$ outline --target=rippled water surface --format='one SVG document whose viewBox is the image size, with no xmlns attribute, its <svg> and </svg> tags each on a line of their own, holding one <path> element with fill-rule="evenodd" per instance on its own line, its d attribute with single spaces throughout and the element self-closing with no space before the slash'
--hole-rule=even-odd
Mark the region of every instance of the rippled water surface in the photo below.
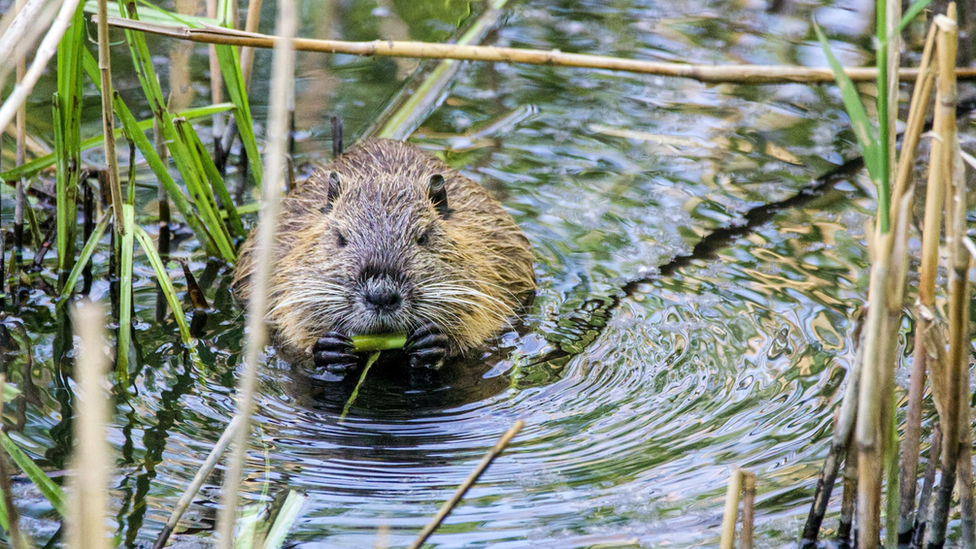
<svg viewBox="0 0 976 549">
<path fill-rule="evenodd" d="M 339 418 L 350 388 L 310 381 L 271 353 L 261 369 L 256 424 L 243 491 L 249 500 L 267 500 L 285 488 L 304 490 L 311 498 L 291 537 L 297 547 L 369 548 L 378 537 L 393 547 L 405 547 L 505 430 L 520 418 L 526 426 L 431 540 L 429 547 L 716 547 L 727 481 L 735 465 L 758 473 L 757 532 L 760 547 L 788 547 L 797 537 L 827 445 L 832 414 L 852 356 L 853 312 L 866 298 L 864 224 L 874 206 L 859 175 L 722 243 L 713 256 L 672 264 L 714 230 L 741 224 L 750 208 L 788 199 L 855 153 L 835 87 L 792 85 L 747 87 L 577 69 L 498 64 L 465 64 L 439 106 L 410 138 L 494 192 L 518 221 L 536 251 L 539 292 L 520 329 L 499 337 L 493 358 L 423 376 L 393 368 L 370 373 L 346 419 Z M 214 307 L 200 351 L 209 369 L 197 372 L 181 360 L 173 318 L 157 323 L 151 269 L 143 258 L 136 266 L 137 365 L 132 388 L 118 390 L 110 438 L 119 455 L 115 494 L 117 532 L 130 548 L 150 543 L 233 413 L 232 388 L 239 373 L 244 317 L 228 290 L 230 269 L 192 252 L 197 244 L 183 239 L 172 254 L 187 259 Z M 849 64 L 870 63 L 871 12 L 864 2 L 705 2 L 513 0 L 490 44 L 700 63 L 824 64 L 810 24 L 814 14 L 830 34 L 839 57 Z M 300 54 L 296 108 L 298 162 L 329 160 L 329 116 L 342 116 L 349 144 L 366 128 L 417 64 L 413 61 Z M 432 2 L 348 0 L 304 3 L 302 36 L 448 40 L 479 16 L 481 3 Z M 65 468 L 71 400 L 67 376 L 51 366 L 56 323 L 51 302 L 38 289 L 20 310 L 35 353 L 32 399 L 8 418 L 21 428 L 13 435 L 48 470 Z M 190 548 L 206 542 L 215 519 L 219 472 L 191 506 L 176 541 Z M 27 485 L 19 485 L 28 527 L 44 540 L 57 528 L 52 512 Z M 114 50 L 118 87 L 129 102 L 148 114 L 123 46 Z M 206 48 L 196 48 L 190 66 L 192 105 L 208 103 Z M 270 53 L 260 52 L 253 96 L 255 121 L 265 120 Z M 139 219 L 155 234 L 155 189 L 138 194 Z M 164 74 L 171 42 L 153 39 Z M 108 282 L 97 277 L 93 294 L 107 298 Z M 97 255 L 96 276 L 107 272 L 107 254 Z M 271 31 L 272 5 L 264 13 Z"/>
</svg>

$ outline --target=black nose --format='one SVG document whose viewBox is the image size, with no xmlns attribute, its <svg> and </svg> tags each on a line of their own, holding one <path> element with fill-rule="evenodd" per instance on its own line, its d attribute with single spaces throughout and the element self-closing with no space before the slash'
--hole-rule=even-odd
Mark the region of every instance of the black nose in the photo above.
<svg viewBox="0 0 976 549">
<path fill-rule="evenodd" d="M 378 309 L 394 309 L 401 303 L 401 295 L 396 291 L 387 287 L 381 287 L 379 288 L 371 289 L 365 293 L 365 300 Z"/>
</svg>

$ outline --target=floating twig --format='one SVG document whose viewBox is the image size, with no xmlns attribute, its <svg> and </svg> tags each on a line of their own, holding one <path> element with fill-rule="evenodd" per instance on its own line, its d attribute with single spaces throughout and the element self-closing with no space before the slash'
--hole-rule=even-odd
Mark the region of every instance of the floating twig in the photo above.
<svg viewBox="0 0 976 549">
<path fill-rule="evenodd" d="M 152 549 L 162 549 L 175 529 L 183 515 L 215 467 L 220 458 L 224 453 L 231 440 L 236 436 L 236 431 L 241 423 L 241 416 L 236 416 L 229 423 L 204 462 L 200 467 L 186 490 L 180 498 L 154 544 Z"/>
<path fill-rule="evenodd" d="M 834 77 L 831 69 L 774 65 L 700 65 L 644 61 L 593 55 L 540 50 L 499 47 L 382 40 L 359 42 L 299 38 L 294 41 L 296 51 L 367 56 L 444 59 L 512 63 L 599 69 L 684 78 L 710 83 L 767 84 L 800 83 L 834 83 Z M 275 36 L 237 31 L 217 27 L 193 28 L 184 26 L 156 24 L 112 17 L 108 17 L 110 25 L 199 43 L 232 45 L 256 48 L 272 48 Z M 844 68 L 847 75 L 854 81 L 874 81 L 878 73 L 875 68 Z M 976 68 L 956 68 L 957 79 L 976 80 Z M 915 80 L 917 69 L 899 69 L 899 78 L 906 81 Z"/>
<path fill-rule="evenodd" d="M 463 498 L 469 489 L 476 483 L 478 479 L 494 460 L 506 447 L 511 440 L 521 429 L 525 424 L 520 418 L 502 436 L 499 440 L 488 452 L 472 472 L 458 488 L 449 500 L 444 503 L 431 521 L 421 532 L 408 549 L 419 549 L 430 536 Z"/>
</svg>

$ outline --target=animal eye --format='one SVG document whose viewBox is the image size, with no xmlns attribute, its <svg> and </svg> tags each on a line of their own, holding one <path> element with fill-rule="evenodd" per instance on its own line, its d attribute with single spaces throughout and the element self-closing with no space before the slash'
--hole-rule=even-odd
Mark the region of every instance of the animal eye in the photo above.
<svg viewBox="0 0 976 549">
<path fill-rule="evenodd" d="M 425 246 L 429 243 L 430 239 L 429 235 L 429 231 L 424 233 L 417 239 L 417 241 L 418 245 Z"/>
<path fill-rule="evenodd" d="M 337 234 L 337 245 L 340 247 L 345 247 L 348 243 L 346 237 L 340 232 L 338 233 Z"/>
</svg>

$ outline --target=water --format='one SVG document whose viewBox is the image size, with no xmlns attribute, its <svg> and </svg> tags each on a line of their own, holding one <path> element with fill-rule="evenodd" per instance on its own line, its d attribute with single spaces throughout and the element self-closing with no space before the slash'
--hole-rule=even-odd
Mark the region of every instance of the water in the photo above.
<svg viewBox="0 0 976 549">
<path fill-rule="evenodd" d="M 409 141 L 440 155 L 497 194 L 536 249 L 539 293 L 524 319 L 524 334 L 508 333 L 492 344 L 494 359 L 424 377 L 400 371 L 371 372 L 347 418 L 338 420 L 349 389 L 312 382 L 270 353 L 260 371 L 256 423 L 243 490 L 247 500 L 266 501 L 285 488 L 304 490 L 311 498 L 291 537 L 296 547 L 363 548 L 386 536 L 390 547 L 406 546 L 516 418 L 527 424 L 430 541 L 430 547 L 713 547 L 717 544 L 727 481 L 733 466 L 758 474 L 757 546 L 786 548 L 797 539 L 828 444 L 832 414 L 852 358 L 853 313 L 866 299 L 864 224 L 874 209 L 862 175 L 727 241 L 712 257 L 664 268 L 718 228 L 739 225 L 750 208 L 789 198 L 855 152 L 835 87 L 706 85 L 683 80 L 538 66 L 465 64 L 447 96 Z M 208 263 L 184 240 L 173 253 L 188 260 L 214 308 L 200 349 L 208 368 L 197 372 L 181 360 L 174 321 L 155 322 L 152 271 L 140 255 L 136 269 L 136 371 L 132 387 L 118 390 L 110 437 L 119 457 L 113 492 L 117 533 L 129 548 L 149 544 L 233 413 L 232 389 L 239 374 L 244 315 L 228 291 L 230 268 Z M 871 3 L 790 3 L 774 14 L 763 2 L 517 1 L 492 44 L 701 63 L 824 63 L 809 21 L 815 13 L 843 62 L 870 63 Z M 297 87 L 298 161 L 328 161 L 330 115 L 342 115 L 348 144 L 372 121 L 415 62 L 300 54 Z M 7 417 L 19 427 L 12 435 L 48 470 L 65 468 L 70 381 L 51 364 L 56 323 L 50 298 L 36 289 L 20 310 L 33 350 L 35 399 Z M 303 37 L 448 39 L 477 16 L 481 4 L 453 0 L 426 11 L 418 2 L 352 0 L 304 4 Z M 217 507 L 220 473 L 214 475 L 185 516 L 175 546 L 207 546 Z M 28 485 L 18 484 L 27 527 L 41 540 L 55 533 L 54 514 Z M 125 98 L 148 115 L 122 47 L 114 49 L 118 87 Z M 260 52 L 252 99 L 255 121 L 265 120 L 269 52 Z M 198 48 L 189 71 L 196 104 L 207 103 L 206 49 Z M 154 189 L 140 189 L 137 216 L 154 235 Z M 25 353 L 13 353 L 12 378 L 24 386 Z M 162 69 L 171 43 L 153 39 Z M 107 299 L 108 283 L 98 277 L 92 295 Z M 108 255 L 100 253 L 95 273 L 105 274 Z M 95 97 L 91 132 L 98 126 Z"/>
</svg>

